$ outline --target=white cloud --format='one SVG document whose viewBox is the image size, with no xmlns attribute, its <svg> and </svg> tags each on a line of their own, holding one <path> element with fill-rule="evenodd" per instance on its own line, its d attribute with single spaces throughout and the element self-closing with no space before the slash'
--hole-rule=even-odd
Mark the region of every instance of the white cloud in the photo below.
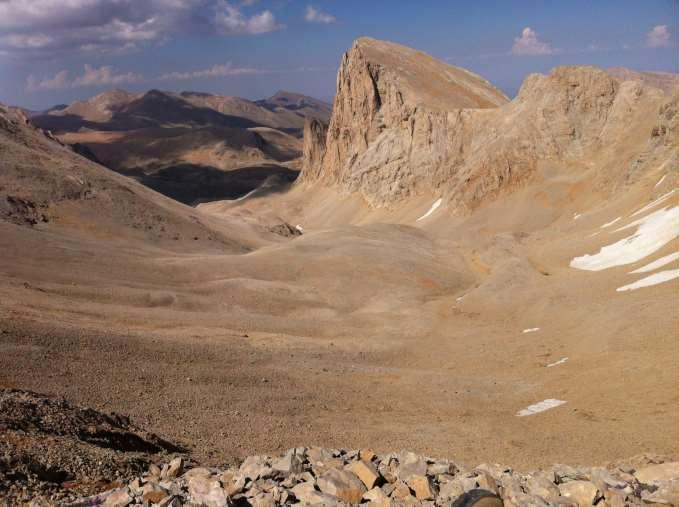
<svg viewBox="0 0 679 507">
<path fill-rule="evenodd" d="M 646 38 L 646 43 L 647 47 L 656 48 L 661 47 L 665 47 L 670 46 L 671 33 L 667 25 L 656 25 L 647 33 Z"/>
<path fill-rule="evenodd" d="M 217 6 L 214 22 L 219 31 L 224 34 L 261 34 L 276 31 L 285 27 L 277 22 L 274 15 L 270 10 L 266 10 L 248 17 L 242 13 L 240 9 L 225 0 L 221 0 Z"/>
<path fill-rule="evenodd" d="M 267 74 L 273 71 L 253 68 L 235 68 L 230 62 L 226 64 L 219 64 L 215 65 L 210 68 L 196 71 L 184 72 L 172 72 L 163 74 L 156 79 L 159 80 L 168 80 L 172 81 L 177 80 L 183 80 L 227 76 L 248 75 Z"/>
<path fill-rule="evenodd" d="M 336 17 L 320 10 L 309 4 L 306 9 L 305 18 L 307 22 L 323 23 L 327 24 L 336 22 Z"/>
<path fill-rule="evenodd" d="M 84 64 L 83 74 L 72 77 L 67 70 L 62 70 L 58 72 L 52 77 L 47 77 L 40 80 L 31 74 L 26 81 L 26 89 L 30 92 L 53 90 L 60 90 L 72 88 L 105 85 L 117 85 L 129 83 L 139 82 L 143 80 L 141 75 L 130 72 L 121 74 L 117 74 L 111 66 L 104 66 L 96 68 L 88 64 Z"/>
<path fill-rule="evenodd" d="M 49 58 L 55 55 L 77 51 L 112 51 L 131 48 L 157 41 L 163 41 L 179 31 L 192 25 L 191 8 L 203 5 L 209 0 L 0 0 L 0 51 L 17 58 Z"/>
<path fill-rule="evenodd" d="M 529 55 L 549 55 L 554 53 L 554 50 L 549 43 L 540 40 L 537 33 L 531 27 L 527 27 L 523 29 L 521 36 L 514 39 L 514 43 L 512 49 L 512 54 L 524 56 Z"/>
</svg>

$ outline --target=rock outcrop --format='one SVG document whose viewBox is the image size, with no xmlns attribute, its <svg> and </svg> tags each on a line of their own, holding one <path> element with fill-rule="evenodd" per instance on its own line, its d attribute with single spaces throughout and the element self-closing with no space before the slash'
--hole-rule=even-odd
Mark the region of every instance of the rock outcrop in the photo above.
<svg viewBox="0 0 679 507">
<path fill-rule="evenodd" d="M 303 164 L 302 171 L 310 178 L 315 179 L 319 176 L 313 172 L 320 168 L 325 150 L 325 144 L 327 132 L 327 126 L 317 119 L 308 117 L 305 119 L 303 139 Z"/>
<path fill-rule="evenodd" d="M 233 505 L 267 506 L 286 505 L 319 505 L 332 506 L 364 504 L 376 506 L 407 505 L 450 505 L 460 507 L 496 507 L 543 506 L 582 507 L 594 505 L 616 506 L 675 505 L 679 502 L 679 462 L 666 461 L 656 457 L 642 457 L 604 467 L 578 467 L 555 465 L 548 469 L 527 473 L 517 472 L 506 466 L 483 464 L 471 469 L 446 459 L 434 459 L 407 452 L 392 453 L 380 456 L 368 450 L 354 451 L 303 447 L 289 450 L 282 458 L 259 456 L 247 457 L 239 468 L 222 469 L 201 467 L 186 470 L 180 457 L 160 467 L 152 465 L 146 473 L 125 486 L 67 505 L 159 505 L 166 506 L 199 505 L 222 507 Z"/>
<path fill-rule="evenodd" d="M 346 192 L 360 193 L 371 206 L 391 206 L 402 200 L 421 194 L 439 194 L 453 210 L 473 208 L 501 192 L 512 189 L 531 177 L 543 160 L 600 165 L 609 178 L 627 180 L 642 169 L 656 165 L 671 156 L 672 150 L 659 150 L 651 137 L 664 105 L 673 101 L 662 90 L 634 80 L 621 82 L 602 70 L 586 66 L 567 66 L 555 68 L 549 75 L 532 74 L 526 78 L 517 97 L 511 102 L 481 77 L 437 61 L 428 55 L 395 44 L 360 38 L 344 56 L 338 75 L 336 99 L 326 139 L 325 152 L 319 164 L 316 151 L 313 160 L 307 157 L 300 181 L 336 186 Z M 677 147 L 676 133 L 664 146 Z"/>
</svg>

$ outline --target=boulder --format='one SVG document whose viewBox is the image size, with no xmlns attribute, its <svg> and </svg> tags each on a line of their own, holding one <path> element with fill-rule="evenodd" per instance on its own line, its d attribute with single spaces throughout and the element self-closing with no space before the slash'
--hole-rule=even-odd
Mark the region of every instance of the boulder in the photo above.
<svg viewBox="0 0 679 507">
<path fill-rule="evenodd" d="M 436 496 L 436 491 L 429 477 L 422 475 L 410 475 L 406 482 L 415 495 L 418 500 L 433 500 Z"/>
<path fill-rule="evenodd" d="M 226 492 L 222 487 L 219 480 L 210 476 L 196 475 L 188 479 L 187 484 L 189 498 L 192 503 L 206 507 L 226 507 L 228 504 L 228 497 Z"/>
<path fill-rule="evenodd" d="M 405 452 L 400 455 L 399 463 L 396 471 L 396 475 L 400 480 L 405 481 L 412 475 L 422 476 L 426 475 L 428 466 L 426 459 L 411 452 Z"/>
<path fill-rule="evenodd" d="M 561 496 L 571 500 L 576 503 L 580 507 L 587 507 L 593 505 L 600 497 L 598 488 L 592 483 L 588 481 L 579 480 L 563 483 L 558 486 Z"/>
<path fill-rule="evenodd" d="M 182 457 L 178 457 L 174 459 L 165 467 L 163 472 L 161 472 L 161 478 L 164 479 L 173 478 L 177 477 L 182 474 L 183 470 L 184 463 Z"/>
<path fill-rule="evenodd" d="M 134 499 L 130 492 L 129 488 L 125 487 L 114 491 L 106 497 L 105 501 L 103 502 L 102 507 L 125 507 L 133 502 Z"/>
<path fill-rule="evenodd" d="M 305 482 L 298 484 L 291 489 L 292 493 L 298 501 L 308 504 L 324 505 L 331 506 L 336 504 L 337 500 L 334 496 L 318 491 L 312 483 Z"/>
<path fill-rule="evenodd" d="M 679 506 L 679 479 L 675 479 L 673 480 L 661 482 L 655 491 L 642 493 L 642 497 L 645 503 L 652 503 L 664 505 Z"/>
<path fill-rule="evenodd" d="M 246 478 L 252 481 L 262 478 L 270 477 L 273 473 L 273 469 L 269 466 L 268 461 L 264 456 L 250 456 L 244 460 L 239 469 L 240 473 Z"/>
<path fill-rule="evenodd" d="M 675 479 L 679 479 L 679 462 L 666 462 L 668 463 L 657 464 L 648 466 L 636 471 L 634 474 L 638 481 L 644 484 L 652 484 L 661 481 L 666 481 Z"/>
<path fill-rule="evenodd" d="M 354 474 L 346 470 L 342 470 L 331 468 L 317 479 L 317 484 L 320 490 L 325 493 L 336 497 L 340 500 L 347 503 L 359 503 L 363 494 L 366 492 L 366 488 L 362 481 Z"/>
<path fill-rule="evenodd" d="M 272 464 L 272 468 L 277 471 L 287 474 L 292 473 L 301 473 L 302 469 L 303 458 L 301 458 L 296 454 L 295 449 L 290 449 L 281 459 L 275 460 Z"/>
<path fill-rule="evenodd" d="M 354 474 L 363 482 L 367 489 L 371 489 L 377 483 L 379 476 L 372 463 L 366 461 L 361 459 L 362 460 L 355 461 L 346 466 L 345 468 Z"/>
<path fill-rule="evenodd" d="M 384 492 L 381 488 L 375 487 L 363 494 L 363 499 L 372 505 L 376 507 L 382 506 L 383 507 L 390 507 L 391 503 L 388 496 Z"/>
</svg>

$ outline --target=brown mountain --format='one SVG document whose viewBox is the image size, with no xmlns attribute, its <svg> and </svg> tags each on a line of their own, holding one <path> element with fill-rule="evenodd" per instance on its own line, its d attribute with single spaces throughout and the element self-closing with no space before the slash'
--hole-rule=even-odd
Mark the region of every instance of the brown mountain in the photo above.
<svg viewBox="0 0 679 507">
<path fill-rule="evenodd" d="M 240 196 L 252 190 L 271 178 L 286 182 L 294 180 L 297 172 L 282 165 L 301 156 L 301 135 L 305 115 L 327 119 L 330 106 L 304 96 L 295 96 L 298 106 L 283 107 L 263 101 L 264 105 L 238 98 L 189 92 L 178 94 L 154 90 L 141 94 L 133 94 L 120 90 L 113 90 L 31 118 L 36 125 L 50 131 L 82 153 L 118 172 L 135 177 L 143 183 L 176 199 L 189 203 Z"/>
</svg>

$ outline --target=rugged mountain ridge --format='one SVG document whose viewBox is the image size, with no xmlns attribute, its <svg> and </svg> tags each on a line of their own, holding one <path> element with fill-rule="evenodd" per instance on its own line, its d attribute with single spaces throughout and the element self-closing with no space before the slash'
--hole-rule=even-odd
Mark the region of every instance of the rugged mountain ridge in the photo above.
<svg viewBox="0 0 679 507">
<path fill-rule="evenodd" d="M 600 69 L 584 66 L 557 67 L 548 75 L 531 75 L 526 78 L 517 97 L 510 102 L 482 78 L 434 60 L 427 55 L 396 44 L 362 38 L 344 55 L 338 75 L 336 99 L 324 147 L 313 139 L 306 141 L 321 164 L 306 159 L 301 181 L 336 186 L 349 193 L 358 193 L 372 206 L 392 206 L 399 201 L 421 194 L 438 194 L 454 209 L 470 209 L 501 192 L 514 188 L 532 176 L 541 162 L 548 160 L 585 165 L 594 162 L 602 166 L 603 179 L 628 180 L 643 169 L 676 159 L 677 131 L 664 125 L 676 109 L 678 92 L 668 95 L 662 90 L 634 80 L 621 82 Z"/>
<path fill-rule="evenodd" d="M 269 98 L 258 101 L 252 101 L 238 97 L 188 91 L 177 93 L 152 89 L 145 93 L 131 93 L 124 90 L 114 89 L 99 94 L 89 99 L 76 101 L 69 105 L 31 115 L 32 121 L 42 128 L 49 129 L 56 133 L 75 132 L 84 127 L 89 129 L 122 131 L 150 127 L 185 125 L 214 125 L 246 128 L 263 126 L 278 129 L 298 135 L 302 132 L 305 117 L 309 116 L 327 122 L 331 111 L 331 105 L 307 96 L 280 91 Z"/>
</svg>

